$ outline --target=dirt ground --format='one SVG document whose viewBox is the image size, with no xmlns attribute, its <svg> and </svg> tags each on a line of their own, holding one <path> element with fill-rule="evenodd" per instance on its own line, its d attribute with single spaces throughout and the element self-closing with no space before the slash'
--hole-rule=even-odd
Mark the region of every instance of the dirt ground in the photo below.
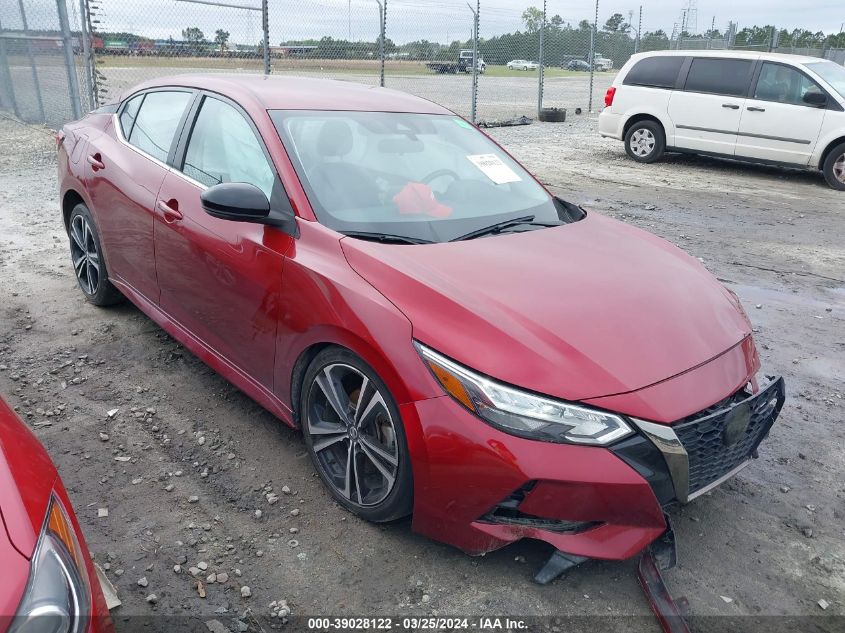
<svg viewBox="0 0 845 633">
<path fill-rule="evenodd" d="M 75 284 L 57 205 L 54 140 L 42 130 L 0 119 L 0 391 L 30 424 L 58 464 L 94 556 L 114 584 L 124 604 L 112 613 L 120 631 L 142 621 L 145 630 L 178 630 L 183 623 L 217 620 L 228 631 L 281 628 L 270 604 L 284 599 L 295 616 L 535 616 L 535 626 L 558 631 L 659 631 L 635 579 L 635 562 L 590 562 L 543 588 L 530 579 L 551 552 L 548 546 L 526 541 L 478 559 L 412 534 L 407 522 L 381 527 L 360 521 L 333 503 L 313 471 L 300 438 L 201 363 L 130 304 L 103 310 L 87 304 Z M 760 459 L 727 484 L 672 513 L 679 545 L 679 566 L 665 574 L 674 595 L 688 597 L 694 631 L 845 631 L 845 196 L 827 188 L 820 175 L 676 155 L 649 167 L 627 160 L 620 143 L 599 139 L 586 117 L 571 122 L 494 130 L 492 134 L 563 197 L 663 236 L 693 254 L 740 296 L 752 320 L 765 372 L 784 375 L 789 395 L 781 417 L 760 452 Z M 207 596 L 199 598 L 192 566 L 203 580 Z M 205 581 L 211 573 L 229 575 L 225 583 Z M 285 626 L 305 628 L 308 622 L 297 618 Z M 271 506 L 265 495 L 272 490 L 280 499 Z"/>
</svg>

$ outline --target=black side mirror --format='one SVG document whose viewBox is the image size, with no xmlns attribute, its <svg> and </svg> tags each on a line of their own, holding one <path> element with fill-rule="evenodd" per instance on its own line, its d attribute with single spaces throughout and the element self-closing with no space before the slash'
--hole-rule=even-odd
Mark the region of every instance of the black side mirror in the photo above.
<svg viewBox="0 0 845 633">
<path fill-rule="evenodd" d="M 808 105 L 821 108 L 827 106 L 828 98 L 826 94 L 819 92 L 806 92 L 803 97 L 803 102 Z"/>
<path fill-rule="evenodd" d="M 203 209 L 211 216 L 226 220 L 261 223 L 266 221 L 270 213 L 270 204 L 265 194 L 257 187 L 251 184 L 233 182 L 219 184 L 206 189 L 200 196 Z"/>
</svg>

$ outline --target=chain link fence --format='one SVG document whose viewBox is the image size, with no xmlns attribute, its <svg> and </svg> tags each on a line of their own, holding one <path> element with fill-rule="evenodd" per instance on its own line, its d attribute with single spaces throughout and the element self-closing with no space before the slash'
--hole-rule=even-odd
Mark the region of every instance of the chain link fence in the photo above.
<svg viewBox="0 0 845 633">
<path fill-rule="evenodd" d="M 58 126 L 144 80 L 165 75 L 202 72 L 243 72 L 325 77 L 388 87 L 424 96 L 476 121 L 506 120 L 524 115 L 536 117 L 541 108 L 566 109 L 569 114 L 599 110 L 602 96 L 620 67 L 636 52 L 660 50 L 774 50 L 825 57 L 845 63 L 845 49 L 778 48 L 778 31 L 757 28 L 752 37 L 732 23 L 722 32 L 712 28 L 706 34 L 671 33 L 644 26 L 642 13 L 606 15 L 592 9 L 586 19 L 565 0 L 527 0 L 525 4 L 488 3 L 484 0 L 299 0 L 296 4 L 269 0 L 5 0 L 0 5 L 0 108 L 24 120 Z"/>
<path fill-rule="evenodd" d="M 0 108 L 27 122 L 47 123 L 54 125 L 76 118 L 91 107 L 90 93 L 83 86 L 85 73 L 78 54 L 81 24 L 78 11 L 69 11 L 65 0 L 6 0 L 0 4 Z"/>
</svg>

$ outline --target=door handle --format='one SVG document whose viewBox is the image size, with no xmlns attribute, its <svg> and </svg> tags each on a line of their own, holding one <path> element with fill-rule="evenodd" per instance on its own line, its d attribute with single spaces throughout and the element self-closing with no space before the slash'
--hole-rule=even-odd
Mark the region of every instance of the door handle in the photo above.
<svg viewBox="0 0 845 633">
<path fill-rule="evenodd" d="M 178 204 L 176 200 L 172 199 L 166 202 L 161 200 L 158 200 L 157 207 L 163 215 L 166 222 L 171 223 L 182 219 L 183 217 L 182 213 L 178 210 Z"/>
<path fill-rule="evenodd" d="M 739 105 L 733 104 L 722 104 L 723 109 L 724 108 L 727 108 L 737 110 L 739 109 Z"/>
<path fill-rule="evenodd" d="M 106 168 L 99 153 L 95 153 L 95 154 L 87 156 L 87 161 L 92 167 L 92 171 L 96 171 Z"/>
<path fill-rule="evenodd" d="M 752 106 L 747 108 L 748 111 L 757 112 L 765 112 L 765 108 L 754 107 Z"/>
</svg>

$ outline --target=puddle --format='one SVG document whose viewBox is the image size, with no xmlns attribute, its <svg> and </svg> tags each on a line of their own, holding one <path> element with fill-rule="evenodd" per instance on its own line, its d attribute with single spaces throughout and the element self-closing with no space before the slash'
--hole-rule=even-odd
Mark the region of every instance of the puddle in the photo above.
<svg viewBox="0 0 845 633">
<path fill-rule="evenodd" d="M 754 286 L 732 283 L 725 284 L 736 292 L 742 300 L 750 314 L 754 307 L 758 304 L 765 306 L 786 306 L 803 308 L 804 312 L 825 318 L 834 316 L 845 317 L 845 287 L 824 290 L 837 295 L 826 301 L 809 297 L 799 292 L 782 291 Z M 832 312 L 826 312 L 827 308 L 832 308 Z"/>
</svg>

